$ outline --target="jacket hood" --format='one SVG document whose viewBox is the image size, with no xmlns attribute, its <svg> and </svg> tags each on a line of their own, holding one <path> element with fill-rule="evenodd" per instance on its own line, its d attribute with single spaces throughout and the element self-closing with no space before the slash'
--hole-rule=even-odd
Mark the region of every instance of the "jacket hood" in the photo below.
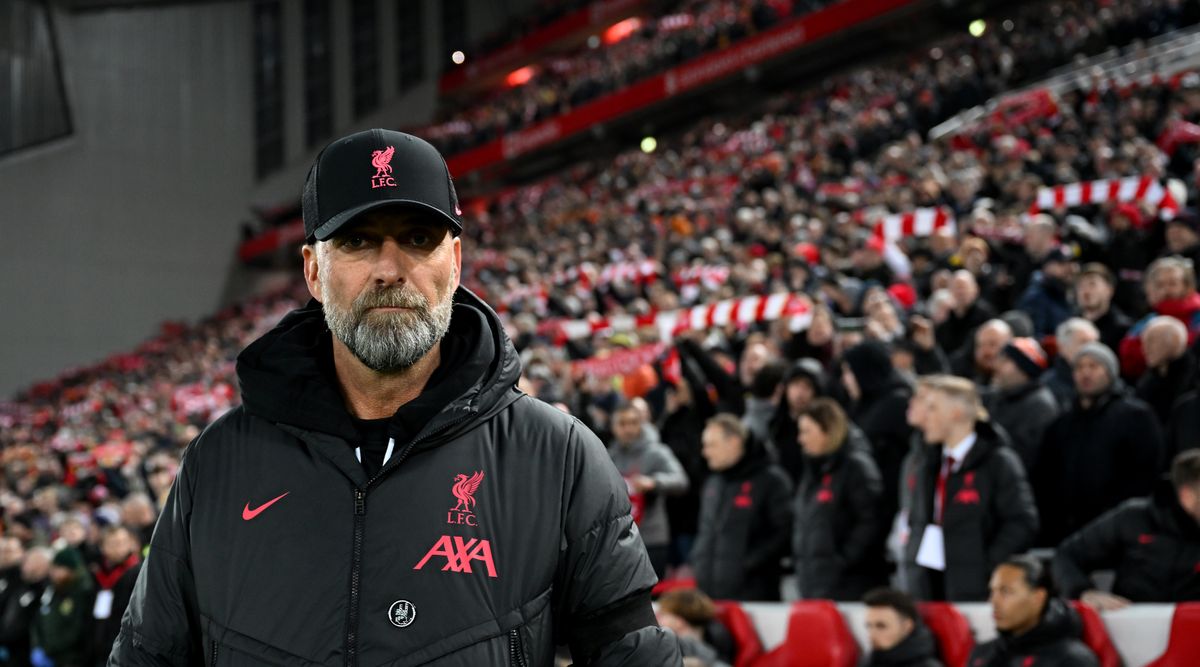
<svg viewBox="0 0 1200 667">
<path fill-rule="evenodd" d="M 924 624 L 917 623 L 911 633 L 903 640 L 891 649 L 874 651 L 871 655 L 871 659 L 869 663 L 871 667 L 891 665 L 908 665 L 924 660 L 937 658 L 937 647 L 933 635 Z"/>
<path fill-rule="evenodd" d="M 1025 634 L 1015 638 L 1009 633 L 998 633 L 1011 652 L 1031 653 L 1040 648 L 1065 640 L 1082 638 L 1082 624 L 1077 614 L 1062 599 L 1054 597 L 1048 600 L 1039 624 Z"/>
<path fill-rule="evenodd" d="M 887 347 L 878 341 L 868 341 L 852 348 L 845 353 L 844 360 L 853 373 L 864 398 L 881 395 L 889 390 L 906 384 L 893 365 Z"/>
<path fill-rule="evenodd" d="M 250 413 L 275 423 L 335 436 L 348 441 L 357 437 L 357 430 L 334 379 L 331 335 L 325 323 L 321 303 L 311 300 L 305 306 L 289 313 L 270 331 L 249 345 L 237 358 L 237 373 L 245 409 Z M 515 401 L 521 394 L 515 387 L 521 372 L 520 359 L 494 311 L 466 288 L 460 287 L 455 293 L 449 335 L 466 336 L 474 342 L 470 349 L 468 363 L 485 369 L 474 383 L 425 425 L 422 433 L 445 430 L 444 437 L 453 435 L 477 420 L 490 415 Z M 448 423 L 456 424 L 457 428 L 446 427 Z"/>
</svg>

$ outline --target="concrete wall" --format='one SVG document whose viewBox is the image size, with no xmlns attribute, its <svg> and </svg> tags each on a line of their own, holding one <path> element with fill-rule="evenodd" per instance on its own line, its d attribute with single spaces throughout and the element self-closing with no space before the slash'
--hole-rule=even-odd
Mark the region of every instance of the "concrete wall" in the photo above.
<svg viewBox="0 0 1200 667">
<path fill-rule="evenodd" d="M 262 181 L 254 176 L 253 107 L 253 44 L 250 1 L 215 2 L 76 11 L 56 7 L 54 14 L 65 88 L 75 126 L 72 137 L 0 159 L 0 303 L 6 311 L 0 331 L 0 400 L 29 384 L 136 346 L 167 319 L 194 320 L 218 309 L 224 295 L 240 295 L 245 273 L 234 270 L 240 225 L 253 205 L 274 205 L 298 199 L 301 183 L 315 152 L 303 144 L 302 0 L 283 0 L 286 166 Z M 400 95 L 396 89 L 395 1 L 379 0 L 381 108 L 366 118 L 352 118 L 350 87 L 349 3 L 334 0 L 335 135 L 373 126 L 399 127 L 426 121 L 434 111 L 435 78 L 445 57 L 439 44 L 439 14 L 436 0 L 396 0 L 425 2 L 426 68 L 430 80 Z M 507 12 L 490 8 L 469 26 L 472 35 L 480 34 Z M 529 4 L 510 0 L 507 11 Z"/>
</svg>

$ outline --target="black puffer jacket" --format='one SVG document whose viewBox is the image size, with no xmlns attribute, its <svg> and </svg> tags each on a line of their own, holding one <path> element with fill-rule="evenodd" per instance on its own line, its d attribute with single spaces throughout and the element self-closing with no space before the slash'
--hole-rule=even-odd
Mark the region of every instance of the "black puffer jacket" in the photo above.
<svg viewBox="0 0 1200 667">
<path fill-rule="evenodd" d="M 944 579 L 946 599 L 952 601 L 980 601 L 988 598 L 988 582 L 994 567 L 1005 559 L 1030 547 L 1038 529 L 1038 513 L 1029 484 L 1019 459 L 1007 442 L 1007 436 L 987 422 L 976 423 L 977 440 L 959 469 L 947 479 L 943 523 L 946 568 Z M 942 457 L 940 445 L 913 449 L 905 463 L 904 474 L 904 506 L 908 512 L 908 537 L 905 547 L 905 576 L 908 592 L 920 599 L 930 599 L 932 592 L 927 570 L 915 562 L 926 526 L 933 521 L 934 496 Z"/>
<path fill-rule="evenodd" d="M 890 523 L 882 512 L 883 486 L 879 471 L 869 454 L 847 442 L 829 456 L 808 459 L 806 469 L 796 496 L 793 554 L 801 596 L 857 602 L 869 589 L 886 583 L 887 573 L 884 557 L 884 544 Z"/>
<path fill-rule="evenodd" d="M 1081 642 L 1082 625 L 1075 611 L 1060 599 L 1050 598 L 1038 625 L 1024 635 L 1015 638 L 1007 633 L 1001 633 L 996 639 L 976 646 L 967 662 L 970 667 L 1092 667 L 1100 667 L 1096 655 Z"/>
<path fill-rule="evenodd" d="M 1043 521 L 1041 544 L 1053 547 L 1097 517 L 1128 499 L 1149 495 L 1161 471 L 1164 447 L 1161 429 L 1150 408 L 1140 400 L 1127 396 L 1119 385 L 1098 398 L 1086 409 L 1077 397 L 1074 408 L 1058 417 L 1046 432 L 1036 467 L 1031 475 Z"/>
<path fill-rule="evenodd" d="M 923 625 L 918 624 L 910 634 L 892 649 L 873 651 L 864 663 L 862 667 L 943 667 L 943 663 L 938 658 L 937 645 L 931 632 Z"/>
<path fill-rule="evenodd" d="M 1073 599 L 1092 587 L 1088 575 L 1095 570 L 1115 570 L 1114 593 L 1136 602 L 1178 602 L 1200 600 L 1200 524 L 1179 506 L 1175 489 L 1169 481 L 1163 479 L 1152 497 L 1132 499 L 1099 518 L 1066 540 L 1057 551 L 1054 562 L 1056 581 L 1063 592 Z"/>
<path fill-rule="evenodd" d="M 1016 387 L 992 391 L 985 398 L 984 403 L 993 421 L 1005 429 L 1027 472 L 1034 469 L 1046 430 L 1059 415 L 1059 404 L 1050 389 L 1036 379 Z"/>
<path fill-rule="evenodd" d="M 631 515 L 628 495 L 602 444 L 575 419 L 516 390 L 520 361 L 494 313 L 469 291 L 457 291 L 450 335 L 468 337 L 466 366 L 482 368 L 477 380 L 415 433 L 399 432 L 393 419 L 394 455 L 371 480 L 354 456 L 357 432 L 323 363 L 330 341 L 318 303 L 292 313 L 238 357 L 244 403 L 212 424 L 191 445 L 157 527 L 109 665 L 553 665 L 556 642 L 594 648 L 575 660 L 596 665 L 681 664 L 676 639 L 654 625 L 645 591 L 656 582 Z"/>
<path fill-rule="evenodd" d="M 791 483 L 784 471 L 770 462 L 763 447 L 752 436 L 741 460 L 727 470 L 710 475 L 703 488 L 698 533 L 690 558 L 700 590 L 717 599 L 760 600 L 778 600 L 780 596 L 781 559 L 787 553 L 791 527 Z"/>
</svg>

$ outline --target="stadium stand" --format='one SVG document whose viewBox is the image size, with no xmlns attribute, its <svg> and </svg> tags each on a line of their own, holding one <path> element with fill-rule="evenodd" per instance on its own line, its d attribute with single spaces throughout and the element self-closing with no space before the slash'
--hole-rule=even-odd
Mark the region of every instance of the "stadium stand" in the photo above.
<svg viewBox="0 0 1200 667">
<path fill-rule="evenodd" d="M 623 399 L 644 399 L 655 430 L 691 477 L 696 494 L 667 504 L 677 548 L 694 536 L 705 466 L 698 431 L 715 412 L 736 412 L 783 467 L 798 447 L 793 405 L 809 393 L 838 399 L 856 422 L 848 447 L 867 439 L 866 405 L 880 387 L 842 363 L 846 353 L 864 344 L 883 345 L 905 388 L 916 375 L 950 372 L 976 381 L 989 401 L 1006 389 L 993 378 L 1033 364 L 1047 386 L 1066 373 L 1066 406 L 1079 404 L 1067 317 L 1085 316 L 1120 344 L 1135 319 L 1155 313 L 1191 322 L 1196 313 L 1194 276 L 1181 269 L 1176 284 L 1162 285 L 1144 275 L 1152 260 L 1173 255 L 1200 260 L 1200 62 L 1191 50 L 1200 2 L 1071 0 L 1025 4 L 990 20 L 982 34 L 948 36 L 903 57 L 854 67 L 807 89 L 763 96 L 737 112 L 701 119 L 664 138 L 657 149 L 592 160 L 533 182 L 463 198 L 467 219 L 464 282 L 501 312 L 526 365 L 522 389 L 570 411 L 609 442 L 611 409 Z M 308 298 L 298 285 L 237 304 L 193 325 L 170 323 L 139 348 L 31 387 L 0 407 L 3 533 L 29 545 L 71 546 L 98 568 L 98 525 L 125 524 L 144 544 L 185 446 L 210 422 L 237 404 L 236 353 Z M 718 616 L 737 642 L 735 665 L 853 665 L 863 651 L 858 607 L 805 599 L 787 604 L 721 601 Z M 586 70 L 607 59 L 619 68 L 661 44 L 670 17 L 681 13 L 742 28 L 695 51 L 715 50 L 781 19 L 754 18 L 755 3 L 684 2 L 647 28 L 570 66 Z M 1100 612 L 1076 603 L 1085 641 L 1106 667 L 1160 650 L 1152 638 L 1115 629 L 1165 622 L 1166 606 Z M 445 151 L 464 150 L 564 108 L 548 101 L 516 121 L 500 120 L 542 84 L 533 79 L 528 88 L 487 100 L 440 130 Z M 920 607 L 948 666 L 961 667 L 975 642 L 995 635 L 985 605 L 926 602 Z M 1126 377 L 1135 395 L 1175 397 L 1197 389 L 1194 337 L 1170 360 L 1152 336 L 1134 333 L 1148 369 Z M 1184 593 L 1165 592 L 1149 601 L 1174 604 L 1169 643 L 1153 667 L 1194 664 L 1200 612 Z M 1002 318 L 1011 338 L 1040 338 L 1045 364 L 1003 344 L 989 356 L 977 333 L 992 318 Z M 577 105 L 679 61 L 666 57 L 616 74 L 567 104 Z M 243 245 L 242 256 L 295 248 L 294 225 Z M 685 557 L 677 553 L 659 592 L 693 585 Z M 1168 492 L 1165 512 L 1194 539 L 1196 518 Z M 1081 288 L 1087 276 L 1100 277 L 1112 297 L 1094 309 Z M 950 502 L 980 502 L 966 479 Z M 1178 431 L 1183 417 L 1168 410 L 1157 426 Z M 821 8 L 796 1 L 788 11 L 806 15 Z M 901 421 L 891 424 L 907 444 L 913 433 Z M 575 79 L 565 67 L 550 89 Z M 892 536 L 893 546 L 908 538 L 902 525 Z M 1114 325 L 1113 303 L 1129 317 Z M 1109 378 L 1123 397 L 1119 368 Z M 0 576 L 12 576 L 13 563 L 2 562 Z M 799 475 L 813 461 L 796 460 Z"/>
</svg>

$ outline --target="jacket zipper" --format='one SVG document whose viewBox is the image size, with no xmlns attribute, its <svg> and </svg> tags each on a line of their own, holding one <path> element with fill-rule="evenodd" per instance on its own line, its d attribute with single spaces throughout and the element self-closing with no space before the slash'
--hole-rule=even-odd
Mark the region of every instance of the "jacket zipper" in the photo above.
<svg viewBox="0 0 1200 667">
<path fill-rule="evenodd" d="M 521 641 L 518 627 L 512 629 L 509 633 L 510 663 L 512 667 L 528 667 Z"/>
<path fill-rule="evenodd" d="M 361 488 L 356 488 L 354 492 L 354 522 L 349 602 L 346 632 L 345 663 L 346 667 L 357 667 L 357 639 L 361 577 L 361 563 L 365 528 L 366 496 L 372 486 L 381 478 L 397 467 L 404 461 L 415 445 L 445 431 L 470 418 L 469 414 L 457 420 L 448 423 L 422 437 L 410 441 L 391 463 L 383 468 Z M 214 662 L 216 648 L 214 643 Z"/>
<path fill-rule="evenodd" d="M 218 649 L 218 645 L 215 639 L 211 643 L 211 649 L 210 666 L 215 667 L 217 664 Z"/>
</svg>

